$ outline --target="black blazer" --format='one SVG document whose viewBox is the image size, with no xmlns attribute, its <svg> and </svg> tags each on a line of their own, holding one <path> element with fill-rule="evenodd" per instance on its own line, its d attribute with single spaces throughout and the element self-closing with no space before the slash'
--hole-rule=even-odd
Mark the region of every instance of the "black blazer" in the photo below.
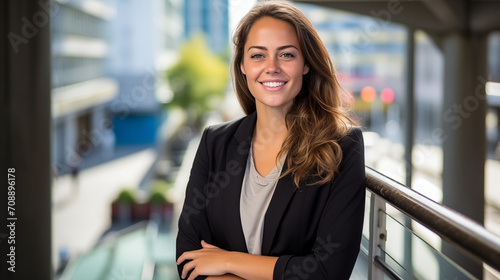
<svg viewBox="0 0 500 280">
<path fill-rule="evenodd" d="M 262 249 L 262 255 L 279 256 L 274 269 L 273 279 L 349 279 L 359 251 L 363 221 L 365 196 L 364 148 L 362 134 L 358 128 L 352 128 L 350 132 L 340 143 L 344 156 L 333 181 L 324 185 L 302 185 L 297 190 L 290 175 L 279 180 L 265 216 Z M 256 112 L 241 119 L 205 129 L 192 167 L 183 208 L 179 221 L 176 254 L 178 258 L 183 252 L 200 249 L 202 240 L 226 250 L 247 252 L 246 244 L 242 228 L 239 209 L 241 188 L 251 141 L 256 121 Z M 180 275 L 184 263 L 177 267 Z M 282 173 L 288 167 L 285 163 Z"/>
</svg>

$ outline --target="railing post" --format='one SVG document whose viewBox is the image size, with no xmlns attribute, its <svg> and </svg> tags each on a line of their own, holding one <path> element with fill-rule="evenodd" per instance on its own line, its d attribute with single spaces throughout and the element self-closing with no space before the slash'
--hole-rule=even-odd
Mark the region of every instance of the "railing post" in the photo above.
<svg viewBox="0 0 500 280">
<path fill-rule="evenodd" d="M 375 257 L 379 257 L 385 260 L 385 254 L 383 250 L 385 250 L 385 243 L 387 238 L 386 223 L 386 218 L 385 213 L 386 205 L 385 201 L 373 193 L 370 192 L 370 226 L 369 249 L 369 264 L 368 279 L 373 280 L 380 279 L 384 279 L 384 272 L 378 268 L 375 262 Z"/>
</svg>

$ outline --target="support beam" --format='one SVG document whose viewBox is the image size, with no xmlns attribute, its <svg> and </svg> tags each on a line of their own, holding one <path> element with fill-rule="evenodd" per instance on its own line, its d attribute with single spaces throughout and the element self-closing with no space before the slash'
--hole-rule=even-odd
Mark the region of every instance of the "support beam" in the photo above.
<svg viewBox="0 0 500 280">
<path fill-rule="evenodd" d="M 486 36 L 469 36 L 462 33 L 451 33 L 444 36 L 443 41 L 443 49 L 445 60 L 445 82 L 443 106 L 443 155 L 444 159 L 443 174 L 443 203 L 448 206 L 470 217 L 480 223 L 484 224 L 484 181 L 486 138 L 485 118 L 487 105 L 485 93 L 486 63 Z M 450 246 L 443 244 L 443 252 L 465 268 L 475 276 L 482 280 L 482 264 L 471 260 L 463 256 Z"/>
<path fill-rule="evenodd" d="M 0 49 L 1 62 L 0 66 L 1 86 L 0 110 L 1 114 L 0 126 L 0 162 L 3 181 L 0 191 L 0 279 L 52 279 L 51 244 L 51 213 L 50 120 L 50 94 L 51 90 L 50 77 L 50 23 L 49 0 L 27 1 L 5 0 L 0 3 L 0 30 L 3 37 Z M 8 193 L 8 174 L 11 174 L 11 189 L 12 193 Z M 12 207 L 8 213 L 7 204 L 9 200 Z M 7 228 L 7 224 L 14 225 Z M 11 272 L 9 268 L 16 271 Z"/>
<path fill-rule="evenodd" d="M 396 1 L 392 0 L 372 1 L 332 0 L 295 0 L 295 2 L 307 3 L 356 13 L 369 16 L 383 25 L 391 23 L 397 23 L 406 25 L 418 29 L 422 29 L 428 31 L 443 32 L 449 30 L 450 26 L 442 23 L 442 18 L 438 18 L 435 13 L 431 12 L 429 7 L 420 1 Z"/>
</svg>

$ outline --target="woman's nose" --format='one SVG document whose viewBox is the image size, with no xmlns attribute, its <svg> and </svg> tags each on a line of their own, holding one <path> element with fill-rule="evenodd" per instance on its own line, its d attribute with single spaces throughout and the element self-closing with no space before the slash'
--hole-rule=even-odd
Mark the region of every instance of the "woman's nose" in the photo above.
<svg viewBox="0 0 500 280">
<path fill-rule="evenodd" d="M 271 73 L 276 73 L 280 71 L 279 62 L 278 63 L 277 59 L 272 58 L 270 59 L 269 59 L 267 64 L 266 67 L 266 72 Z"/>
</svg>

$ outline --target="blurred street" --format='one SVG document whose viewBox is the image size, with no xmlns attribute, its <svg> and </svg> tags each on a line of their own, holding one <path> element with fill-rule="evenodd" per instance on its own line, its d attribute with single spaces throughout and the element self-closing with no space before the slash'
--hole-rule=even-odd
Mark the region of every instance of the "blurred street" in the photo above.
<svg viewBox="0 0 500 280">
<path fill-rule="evenodd" d="M 110 161 L 81 171 L 78 177 L 78 183 L 74 182 L 70 174 L 61 176 L 54 181 L 52 195 L 53 218 L 52 223 L 52 233 L 54 268 L 59 266 L 59 252 L 64 249 L 73 257 L 87 252 L 94 246 L 101 236 L 111 226 L 111 203 L 116 197 L 119 191 L 125 187 L 132 188 L 138 186 L 152 165 L 156 157 L 154 148 L 148 148 Z"/>
</svg>

